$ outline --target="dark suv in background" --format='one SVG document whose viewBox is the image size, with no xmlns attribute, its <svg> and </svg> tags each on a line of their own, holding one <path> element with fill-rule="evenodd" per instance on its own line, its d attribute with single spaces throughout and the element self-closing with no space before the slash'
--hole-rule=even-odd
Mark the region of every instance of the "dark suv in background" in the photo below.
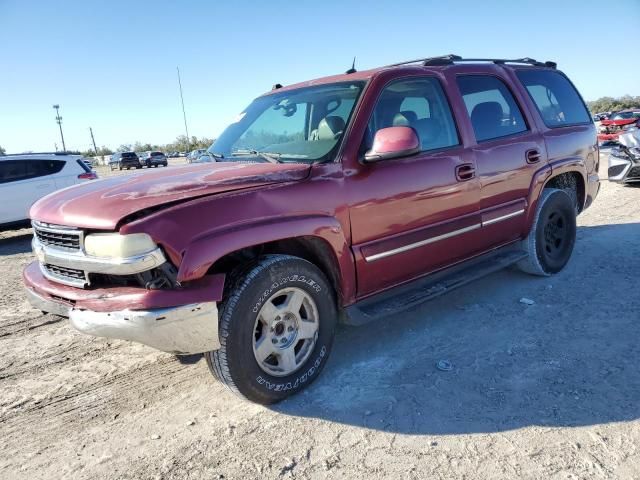
<svg viewBox="0 0 640 480">
<path fill-rule="evenodd" d="M 118 170 L 136 168 L 138 169 L 143 167 L 136 153 L 134 152 L 119 152 L 112 155 L 110 162 L 110 166 L 111 170 L 120 169 Z"/>
<path fill-rule="evenodd" d="M 167 156 L 162 152 L 158 151 L 148 151 L 142 153 L 139 158 L 140 162 L 145 166 L 149 168 L 152 167 L 164 166 L 164 167 L 168 166 Z"/>
</svg>

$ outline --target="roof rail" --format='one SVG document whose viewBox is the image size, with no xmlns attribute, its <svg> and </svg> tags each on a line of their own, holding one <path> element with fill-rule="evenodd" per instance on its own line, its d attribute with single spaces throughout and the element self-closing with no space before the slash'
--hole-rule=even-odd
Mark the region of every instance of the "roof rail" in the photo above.
<svg viewBox="0 0 640 480">
<path fill-rule="evenodd" d="M 75 151 L 56 151 L 54 152 L 33 152 L 11 153 L 6 153 L 5 156 L 23 156 L 44 155 L 57 155 L 61 156 L 66 155 L 81 155 L 81 152 Z"/>
<path fill-rule="evenodd" d="M 468 62 L 488 62 L 498 64 L 505 64 L 509 63 L 522 64 L 526 64 L 535 66 L 551 68 L 553 69 L 557 68 L 557 63 L 550 61 L 540 62 L 534 59 L 527 57 L 516 59 L 504 59 L 482 58 L 464 58 L 460 56 L 452 54 L 413 60 L 387 65 L 386 67 L 392 67 L 416 63 L 421 63 L 425 66 L 438 66 L 451 65 L 455 63 Z"/>
</svg>

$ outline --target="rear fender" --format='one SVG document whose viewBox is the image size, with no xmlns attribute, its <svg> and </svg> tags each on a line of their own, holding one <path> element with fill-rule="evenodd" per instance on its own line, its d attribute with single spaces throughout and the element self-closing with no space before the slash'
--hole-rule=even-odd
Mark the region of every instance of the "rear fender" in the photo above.
<svg viewBox="0 0 640 480">
<path fill-rule="evenodd" d="M 313 237 L 324 241 L 330 246 L 334 253 L 337 266 L 342 298 L 351 300 L 355 293 L 355 274 L 352 256 L 345 234 L 340 223 L 334 217 L 320 216 L 283 219 L 277 222 L 255 223 L 231 230 L 217 232 L 194 240 L 185 251 L 178 272 L 178 281 L 185 282 L 201 278 L 214 263 L 226 255 L 246 248 L 286 239 L 301 237 Z"/>
<path fill-rule="evenodd" d="M 534 219 L 538 201 L 543 190 L 547 183 L 553 178 L 564 173 L 574 172 L 579 174 L 583 181 L 583 185 L 586 185 L 587 180 L 585 174 L 585 165 L 582 157 L 574 157 L 551 163 L 546 165 L 535 173 L 532 180 L 527 201 L 528 207 L 523 238 L 527 236 L 531 228 Z"/>
</svg>

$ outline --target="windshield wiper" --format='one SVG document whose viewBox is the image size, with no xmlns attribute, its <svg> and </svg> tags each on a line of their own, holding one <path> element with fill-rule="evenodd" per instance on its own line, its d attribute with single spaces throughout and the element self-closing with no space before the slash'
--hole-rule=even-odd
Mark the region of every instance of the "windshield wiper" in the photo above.
<svg viewBox="0 0 640 480">
<path fill-rule="evenodd" d="M 213 152 L 205 151 L 203 154 L 211 157 L 215 159 L 223 159 L 225 158 L 223 154 Z"/>
<path fill-rule="evenodd" d="M 244 149 L 242 150 L 237 150 L 231 153 L 232 156 L 241 156 L 254 155 L 266 160 L 271 163 L 281 163 L 279 159 L 280 159 L 281 153 L 269 152 L 261 152 L 254 149 Z"/>
</svg>

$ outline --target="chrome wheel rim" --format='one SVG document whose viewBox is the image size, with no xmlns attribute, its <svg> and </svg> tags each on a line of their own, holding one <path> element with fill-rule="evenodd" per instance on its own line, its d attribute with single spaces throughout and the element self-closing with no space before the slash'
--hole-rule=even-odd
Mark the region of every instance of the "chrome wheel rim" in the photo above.
<svg viewBox="0 0 640 480">
<path fill-rule="evenodd" d="M 253 346 L 254 357 L 262 370 L 270 375 L 281 377 L 290 375 L 300 369 L 311 354 L 316 344 L 319 327 L 319 317 L 317 307 L 312 297 L 306 292 L 300 288 L 292 287 L 279 290 L 266 301 L 259 311 L 254 325 Z"/>
</svg>

